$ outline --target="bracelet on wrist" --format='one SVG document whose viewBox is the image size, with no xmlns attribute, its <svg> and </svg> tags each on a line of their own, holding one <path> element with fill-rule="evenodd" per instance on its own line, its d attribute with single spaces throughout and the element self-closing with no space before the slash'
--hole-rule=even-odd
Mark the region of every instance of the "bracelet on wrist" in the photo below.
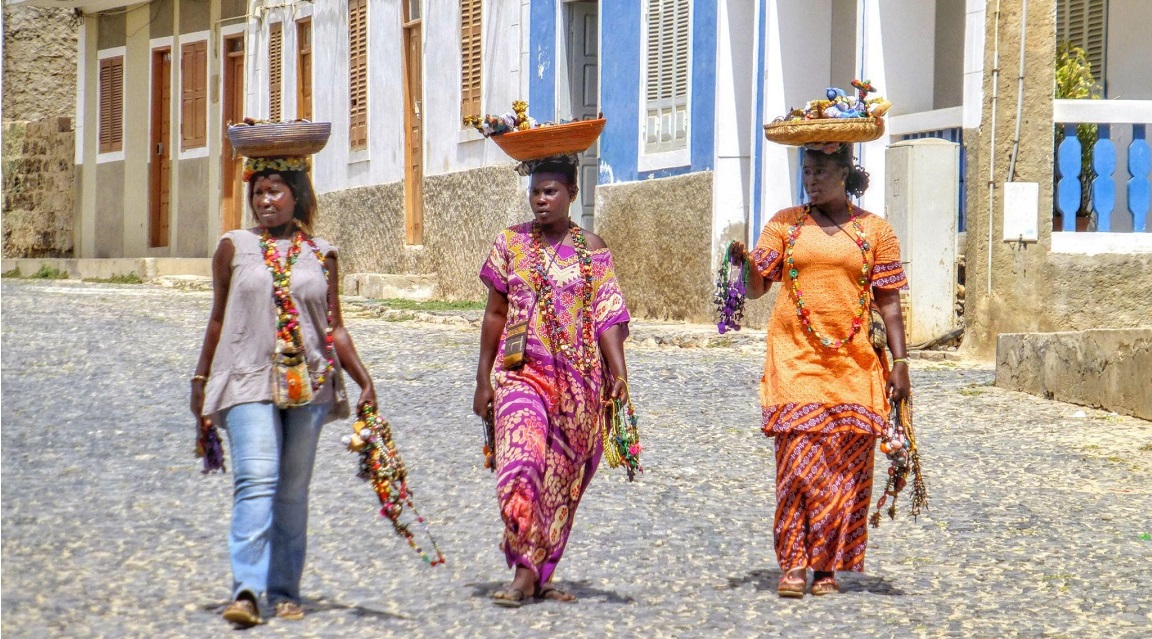
<svg viewBox="0 0 1152 639">
<path fill-rule="evenodd" d="M 207 375 L 197 374 L 191 377 L 190 382 L 196 382 L 198 381 L 206 383 L 208 379 Z"/>
<path fill-rule="evenodd" d="M 908 358 L 906 357 L 902 357 L 900 358 L 895 358 L 892 360 L 892 364 L 894 365 L 898 363 L 903 363 L 907 364 L 908 362 Z"/>
</svg>

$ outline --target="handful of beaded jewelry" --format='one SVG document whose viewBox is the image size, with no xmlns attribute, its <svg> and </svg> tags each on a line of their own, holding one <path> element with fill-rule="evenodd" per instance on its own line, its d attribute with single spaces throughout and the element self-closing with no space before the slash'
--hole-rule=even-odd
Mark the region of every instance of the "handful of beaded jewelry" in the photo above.
<svg viewBox="0 0 1152 639">
<path fill-rule="evenodd" d="M 210 419 L 205 419 L 206 427 L 199 430 L 196 443 L 195 452 L 196 457 L 202 459 L 202 474 L 208 474 L 215 471 L 226 472 L 222 442 L 217 428 Z"/>
<path fill-rule="evenodd" d="M 633 482 L 637 474 L 643 472 L 639 457 L 642 450 L 636 417 L 629 393 L 629 400 L 613 399 L 609 402 L 611 406 L 604 432 L 604 457 L 610 468 L 625 467 L 628 481 Z"/>
<path fill-rule="evenodd" d="M 388 421 L 377 413 L 375 406 L 368 404 L 358 412 L 358 419 L 353 426 L 353 434 L 343 439 L 349 450 L 360 455 L 358 476 L 371 483 L 382 506 L 380 514 L 391 521 L 396 533 L 406 540 L 425 562 L 433 566 L 445 563 L 445 559 L 429 529 L 426 521 L 415 508 L 412 492 L 408 485 L 406 468 L 396 447 Z M 416 526 L 426 536 L 435 555 L 431 557 L 416 541 Z"/>
<path fill-rule="evenodd" d="M 732 249 L 734 242 L 730 242 L 725 252 L 725 257 L 717 274 L 716 291 L 714 298 L 714 303 L 717 308 L 718 318 L 717 328 L 721 335 L 729 329 L 739 332 L 743 318 L 746 296 L 748 273 L 748 262 L 743 256 L 737 257 L 732 255 Z"/>
<path fill-rule="evenodd" d="M 489 404 L 485 417 L 483 418 L 484 440 L 483 452 L 484 458 L 484 468 L 490 469 L 493 473 L 497 470 L 494 456 L 495 452 L 495 441 L 493 407 Z"/>
<path fill-rule="evenodd" d="M 895 519 L 897 511 L 896 504 L 899 494 L 906 488 L 909 475 L 912 476 L 912 492 L 910 513 L 914 520 L 928 505 L 928 495 L 921 471 L 921 463 L 912 422 L 911 400 L 906 399 L 892 405 L 890 423 L 880 445 L 881 452 L 887 455 L 890 463 L 887 480 L 884 491 L 877 503 L 876 510 L 870 517 L 871 527 L 878 527 L 881 519 L 881 510 L 890 496 L 893 501 L 887 510 L 888 517 Z"/>
</svg>

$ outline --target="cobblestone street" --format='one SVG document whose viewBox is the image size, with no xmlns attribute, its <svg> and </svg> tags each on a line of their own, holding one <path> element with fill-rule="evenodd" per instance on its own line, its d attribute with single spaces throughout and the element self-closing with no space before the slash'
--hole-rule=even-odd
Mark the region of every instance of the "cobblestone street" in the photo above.
<svg viewBox="0 0 1152 639">
<path fill-rule="evenodd" d="M 427 568 L 378 514 L 371 488 L 355 477 L 357 459 L 340 444 L 347 423 L 332 423 L 322 434 L 313 485 L 303 622 L 273 620 L 244 635 L 319 637 L 1152 637 L 1152 423 L 994 388 L 991 368 L 948 361 L 911 363 L 918 431 L 932 510 L 914 522 L 905 513 L 871 531 L 865 574 L 840 574 L 843 595 L 782 601 L 774 591 L 779 574 L 772 547 L 775 471 L 771 442 L 760 434 L 756 388 L 764 351 L 762 333 L 745 331 L 731 345 L 698 349 L 656 345 L 646 335 L 708 329 L 639 323 L 626 352 L 643 441 L 646 473 L 630 485 L 621 470 L 602 466 L 581 506 L 557 581 L 580 598 L 575 604 L 535 603 L 514 611 L 493 606 L 489 595 L 511 578 L 497 545 L 501 529 L 492 474 L 482 468 L 480 422 L 470 411 L 479 332 L 472 326 L 391 320 L 352 298 L 345 302 L 348 327 L 369 370 L 412 476 L 418 507 L 429 518 L 449 564 Z M 226 550 L 232 476 L 200 475 L 187 390 L 210 307 L 210 294 L 155 286 L 4 279 L 2 287 L 2 631 L 5 637 L 231 637 L 218 613 L 227 602 L 231 580 Z"/>
</svg>

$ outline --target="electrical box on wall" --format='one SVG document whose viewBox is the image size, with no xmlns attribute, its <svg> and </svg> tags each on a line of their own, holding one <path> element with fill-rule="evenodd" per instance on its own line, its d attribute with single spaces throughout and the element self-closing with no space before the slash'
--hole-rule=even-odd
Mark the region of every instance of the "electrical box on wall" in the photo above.
<svg viewBox="0 0 1152 639">
<path fill-rule="evenodd" d="M 1039 192 L 1039 184 L 1030 182 L 1006 182 L 1003 188 L 1003 240 L 1013 242 L 1036 242 L 1039 238 L 1038 226 L 1039 206 L 1038 200 Z"/>
</svg>

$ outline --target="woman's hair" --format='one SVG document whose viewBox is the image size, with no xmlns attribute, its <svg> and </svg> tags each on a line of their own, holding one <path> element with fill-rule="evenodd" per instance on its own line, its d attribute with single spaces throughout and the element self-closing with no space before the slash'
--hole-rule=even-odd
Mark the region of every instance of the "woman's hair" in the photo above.
<svg viewBox="0 0 1152 639">
<path fill-rule="evenodd" d="M 290 190 L 295 200 L 294 218 L 300 228 L 310 235 L 317 213 L 317 201 L 310 178 L 306 171 L 280 171 L 273 169 L 266 169 L 252 175 L 249 179 L 248 200 L 250 210 L 252 210 L 253 193 L 257 180 L 277 174 Z"/>
<path fill-rule="evenodd" d="M 869 186 L 869 173 L 860 165 L 855 163 L 850 144 L 841 144 L 837 150 L 830 154 L 808 151 L 812 153 L 816 153 L 818 157 L 826 158 L 837 166 L 849 170 L 845 179 L 845 192 L 856 197 L 861 197 Z"/>
<path fill-rule="evenodd" d="M 563 176 L 568 186 L 577 186 L 577 168 L 576 164 L 560 159 L 547 159 L 531 167 L 531 174 L 545 173 L 558 174 Z"/>
</svg>

